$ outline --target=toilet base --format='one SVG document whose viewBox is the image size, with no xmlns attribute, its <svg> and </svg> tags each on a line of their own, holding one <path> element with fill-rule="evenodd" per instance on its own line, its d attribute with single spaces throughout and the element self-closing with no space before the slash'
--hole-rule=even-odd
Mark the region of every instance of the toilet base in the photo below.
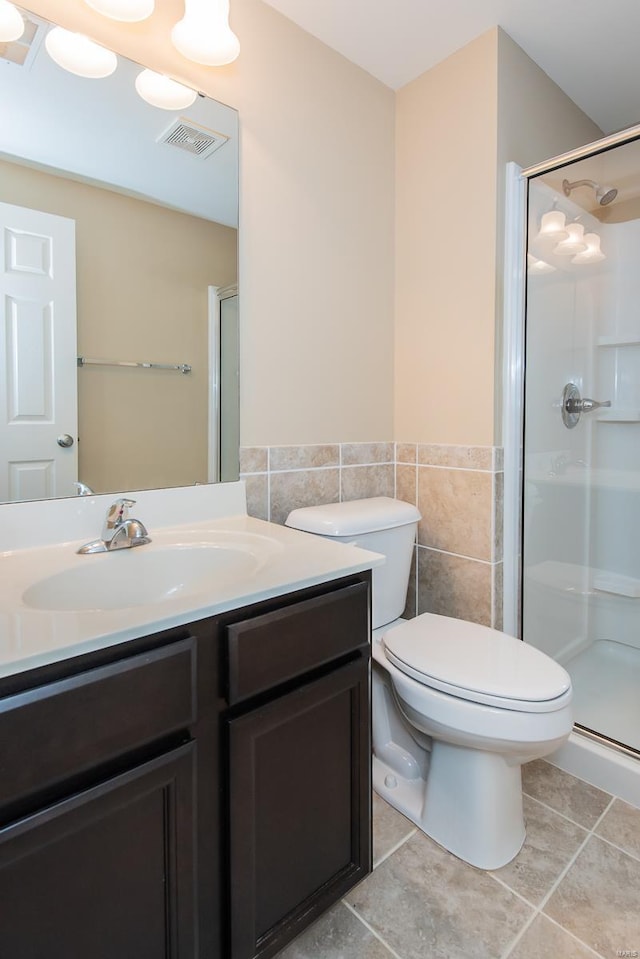
<svg viewBox="0 0 640 959">
<path fill-rule="evenodd" d="M 502 755 L 434 740 L 432 745 L 427 778 L 406 779 L 374 755 L 373 760 L 373 785 L 376 792 L 436 842 L 465 862 L 485 870 L 497 869 L 511 861 L 519 852 L 525 840 L 525 829 L 522 809 L 521 768 L 519 764 L 509 764 Z"/>
</svg>

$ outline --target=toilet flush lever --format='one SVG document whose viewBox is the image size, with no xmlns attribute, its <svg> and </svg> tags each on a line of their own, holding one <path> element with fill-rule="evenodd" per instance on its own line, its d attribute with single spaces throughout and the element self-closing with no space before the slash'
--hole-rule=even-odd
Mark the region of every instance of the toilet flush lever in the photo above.
<svg viewBox="0 0 640 959">
<path fill-rule="evenodd" d="M 562 417 L 564 425 L 569 429 L 574 428 L 579 421 L 582 413 L 587 413 L 600 408 L 611 407 L 611 401 L 597 401 L 590 398 L 582 398 L 579 389 L 575 383 L 569 383 L 564 386 L 562 401 Z"/>
</svg>

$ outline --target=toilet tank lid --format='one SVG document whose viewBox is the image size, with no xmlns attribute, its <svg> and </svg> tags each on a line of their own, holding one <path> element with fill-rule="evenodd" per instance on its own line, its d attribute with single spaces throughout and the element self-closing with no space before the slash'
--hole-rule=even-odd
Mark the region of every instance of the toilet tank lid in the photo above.
<svg viewBox="0 0 640 959">
<path fill-rule="evenodd" d="M 300 530 L 321 535 L 339 537 L 361 535 L 368 532 L 375 532 L 416 523 L 420 520 L 421 515 L 417 507 L 405 502 L 388 497 L 376 497 L 295 509 L 285 520 L 285 525 Z"/>
</svg>

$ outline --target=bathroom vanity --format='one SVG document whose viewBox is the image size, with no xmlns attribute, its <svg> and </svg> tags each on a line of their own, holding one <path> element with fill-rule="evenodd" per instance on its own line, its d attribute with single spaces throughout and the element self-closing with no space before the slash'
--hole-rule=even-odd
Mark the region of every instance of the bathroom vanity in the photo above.
<svg viewBox="0 0 640 959">
<path fill-rule="evenodd" d="M 235 588 L 224 586 L 225 598 L 184 598 L 181 611 L 167 599 L 155 608 L 87 610 L 2 609 L 3 657 L 0 691 L 0 955 L 30 959 L 54 957 L 250 959 L 274 954 L 371 870 L 370 769 L 370 569 L 378 557 L 352 547 L 341 547 L 242 516 L 207 521 L 208 536 L 237 527 L 266 530 L 282 548 Z M 7 595 L 25 595 L 18 565 Z M 15 639 L 19 621 L 25 647 L 8 654 L 6 644 Z M 76 641 L 70 645 L 60 636 L 65 622 Z M 46 549 L 30 551 L 32 569 Z M 179 541 L 190 542 L 186 527 L 176 530 Z M 291 578 L 289 562 L 292 557 L 299 576 Z M 44 639 L 36 653 L 38 622 Z M 199 548 L 205 543 L 205 529 L 199 529 Z"/>
</svg>

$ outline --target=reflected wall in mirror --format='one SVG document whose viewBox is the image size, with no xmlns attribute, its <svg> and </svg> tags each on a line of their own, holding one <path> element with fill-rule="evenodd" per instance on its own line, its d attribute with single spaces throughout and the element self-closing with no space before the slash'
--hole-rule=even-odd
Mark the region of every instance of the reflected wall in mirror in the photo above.
<svg viewBox="0 0 640 959">
<path fill-rule="evenodd" d="M 101 492 L 188 485 L 237 477 L 238 409 L 237 353 L 220 357 L 221 347 L 237 351 L 237 331 L 221 331 L 219 322 L 237 324 L 237 308 L 221 309 L 221 302 L 237 297 L 238 128 L 237 111 L 199 95 L 187 109 L 169 111 L 148 105 L 135 92 L 135 78 L 143 68 L 120 57 L 114 75 L 98 80 L 75 77 L 52 62 L 43 43 L 49 24 L 23 10 L 28 23 L 23 40 L 0 46 L 0 85 L 4 118 L 0 134 L 0 502 L 73 495 L 78 480 Z M 229 371 L 223 395 L 220 389 L 220 368 Z"/>
</svg>

